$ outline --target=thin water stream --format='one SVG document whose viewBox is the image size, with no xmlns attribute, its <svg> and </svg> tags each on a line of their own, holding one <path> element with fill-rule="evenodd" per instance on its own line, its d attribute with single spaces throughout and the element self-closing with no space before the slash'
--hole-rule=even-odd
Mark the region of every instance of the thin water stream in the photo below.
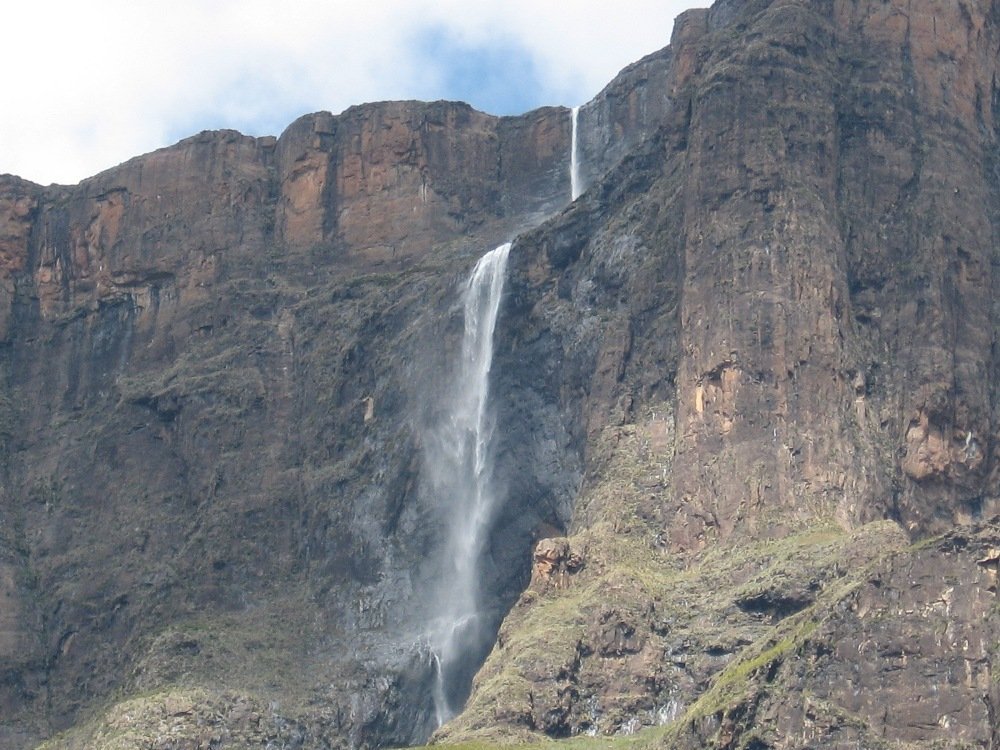
<svg viewBox="0 0 1000 750">
<path fill-rule="evenodd" d="M 575 201 L 579 197 L 582 192 L 582 185 L 579 170 L 578 143 L 578 123 L 580 106 L 576 106 L 571 109 L 571 143 L 570 166 L 571 200 Z"/>
<path fill-rule="evenodd" d="M 433 701 L 438 727 L 462 709 L 473 676 L 493 641 L 492 623 L 483 611 L 481 584 L 484 552 L 494 520 L 499 499 L 494 482 L 493 416 L 489 402 L 489 379 L 493 356 L 493 335 L 499 311 L 511 243 L 504 243 L 482 257 L 473 268 L 463 290 L 464 332 L 457 376 L 440 423 L 428 434 L 427 467 L 436 498 L 447 517 L 443 567 L 433 603 L 435 613 L 426 630 L 434 672 Z M 578 199 L 583 187 L 580 175 L 578 133 L 579 107 L 571 108 L 570 199 Z"/>
<path fill-rule="evenodd" d="M 464 332 L 457 377 L 444 419 L 435 432 L 429 463 L 436 494 L 448 514 L 445 571 L 438 590 L 437 615 L 431 624 L 428 636 L 435 666 L 434 704 L 438 726 L 448 720 L 461 708 L 472 672 L 479 665 L 470 663 L 492 637 L 481 613 L 480 566 L 498 500 L 493 484 L 493 414 L 489 407 L 489 377 L 493 356 L 493 335 L 500 305 L 510 244 L 505 243 L 479 259 L 464 288 Z"/>
</svg>

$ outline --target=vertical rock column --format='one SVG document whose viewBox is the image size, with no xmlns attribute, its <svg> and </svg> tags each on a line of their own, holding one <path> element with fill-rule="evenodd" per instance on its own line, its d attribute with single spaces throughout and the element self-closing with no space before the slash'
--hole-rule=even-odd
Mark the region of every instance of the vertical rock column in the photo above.
<svg viewBox="0 0 1000 750">
<path fill-rule="evenodd" d="M 875 356 L 891 363 L 891 374 L 880 387 L 892 454 L 884 459 L 898 468 L 899 493 L 894 512 L 912 533 L 929 533 L 993 512 L 990 498 L 997 496 L 995 328 L 998 321 L 995 288 L 998 206 L 995 114 L 998 106 L 997 61 L 1000 51 L 995 15 L 986 11 L 993 3 L 835 2 L 833 6 L 841 47 L 856 66 L 853 85 L 845 92 L 841 149 L 841 204 L 851 269 L 851 292 L 864 338 L 876 344 Z"/>
<path fill-rule="evenodd" d="M 679 512 L 671 531 L 673 544 L 684 549 L 699 546 L 714 536 L 728 537 L 740 528 L 776 534 L 817 516 L 852 515 L 869 489 L 858 464 L 866 454 L 852 407 L 852 341 L 844 254 L 835 214 L 836 176 L 831 168 L 837 146 L 832 32 L 825 20 L 803 4 L 778 4 L 756 18 L 757 39 L 734 50 L 719 46 L 701 70 L 692 105 L 685 203 L 686 228 L 685 270 L 681 304 L 682 356 L 677 377 L 678 431 L 675 476 Z"/>
</svg>

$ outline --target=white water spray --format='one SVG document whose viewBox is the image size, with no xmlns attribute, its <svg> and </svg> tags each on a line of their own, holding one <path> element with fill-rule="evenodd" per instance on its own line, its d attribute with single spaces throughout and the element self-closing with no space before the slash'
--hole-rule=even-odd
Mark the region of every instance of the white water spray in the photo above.
<svg viewBox="0 0 1000 750">
<path fill-rule="evenodd" d="M 480 610 L 480 563 L 497 501 L 492 485 L 493 461 L 492 442 L 493 422 L 489 404 L 489 376 L 493 354 L 493 334 L 500 304 L 510 243 L 503 244 L 481 258 L 472 271 L 464 292 L 464 330 L 458 380 L 453 390 L 443 422 L 431 437 L 428 464 L 437 497 L 448 512 L 449 525 L 445 548 L 446 566 L 437 599 L 437 614 L 428 634 L 435 671 L 434 702 L 438 726 L 450 719 L 461 706 L 480 652 L 493 634 L 485 632 Z"/>
<path fill-rule="evenodd" d="M 578 151 L 578 128 L 579 106 L 576 106 L 571 109 L 571 144 L 570 167 L 571 195 L 571 200 L 576 200 L 582 192 L 579 170 Z"/>
</svg>

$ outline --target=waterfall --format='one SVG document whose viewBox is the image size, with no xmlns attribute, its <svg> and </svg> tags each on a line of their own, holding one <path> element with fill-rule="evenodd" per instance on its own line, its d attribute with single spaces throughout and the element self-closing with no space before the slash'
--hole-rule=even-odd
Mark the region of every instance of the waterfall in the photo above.
<svg viewBox="0 0 1000 750">
<path fill-rule="evenodd" d="M 576 200 L 582 192 L 582 189 L 579 172 L 578 149 L 578 128 L 579 106 L 576 106 L 571 109 L 571 145 L 570 166 L 571 200 Z"/>
<path fill-rule="evenodd" d="M 489 407 L 489 377 L 493 353 L 493 333 L 499 309 L 510 243 L 503 244 L 481 258 L 474 268 L 464 288 L 464 332 L 457 377 L 440 424 L 429 437 L 428 466 L 436 497 L 449 516 L 445 548 L 445 564 L 436 599 L 435 618 L 428 633 L 435 676 L 433 696 L 438 726 L 453 716 L 464 701 L 473 675 L 493 639 L 482 616 L 480 597 L 480 566 L 498 498 L 493 488 L 492 413 Z"/>
</svg>

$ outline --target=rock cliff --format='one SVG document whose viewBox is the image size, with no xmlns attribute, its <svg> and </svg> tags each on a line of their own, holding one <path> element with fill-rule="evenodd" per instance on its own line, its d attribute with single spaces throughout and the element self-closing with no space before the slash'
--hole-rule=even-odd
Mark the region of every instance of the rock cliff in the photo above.
<svg viewBox="0 0 1000 750">
<path fill-rule="evenodd" d="M 266 700 L 277 723 L 298 720 L 312 743 L 396 744 L 417 741 L 430 733 L 427 653 L 419 648 L 422 596 L 435 573 L 427 563 L 440 540 L 438 511 L 420 487 L 420 434 L 437 409 L 439 385 L 461 324 L 453 309 L 456 284 L 478 254 L 557 211 L 569 202 L 570 112 L 559 107 L 498 119 L 459 103 L 392 102 L 302 117 L 276 139 L 209 131 L 71 186 L 40 187 L 10 176 L 0 178 L 0 335 L 3 343 L 3 509 L 0 545 L 3 614 L 0 618 L 0 743 L 20 748 L 77 723 L 115 696 L 207 687 L 202 703 Z M 543 518 L 559 525 L 551 511 L 532 507 L 539 491 L 525 493 L 491 575 L 496 621 L 528 578 L 531 538 Z M 612 99 L 598 97 L 592 108 L 614 118 L 617 139 L 638 144 L 651 124 Z M 560 483 L 565 508 L 575 473 L 568 467 Z M 627 100 L 641 80 L 618 84 Z M 572 466 L 560 443 L 554 459 Z"/>
<path fill-rule="evenodd" d="M 422 435 L 439 414 L 462 323 L 455 290 L 477 256 L 505 240 L 515 240 L 491 372 L 504 503 L 490 540 L 484 583 L 497 642 L 475 680 L 466 711 L 437 731 L 438 740 L 532 741 L 581 735 L 639 735 L 639 744 L 685 747 L 998 746 L 1000 622 L 996 581 L 1000 539 L 1000 345 L 998 144 L 1000 8 L 993 0 L 725 0 L 678 18 L 670 46 L 626 69 L 579 112 L 578 156 L 586 192 L 570 203 L 570 110 L 556 107 L 499 119 L 457 103 L 390 102 L 301 117 L 276 139 L 209 131 L 71 186 L 41 186 L 0 176 L 0 746 L 17 748 L 375 747 L 423 742 L 435 728 L 430 695 L 433 670 L 421 632 L 438 566 L 442 512 L 422 478 Z"/>
<path fill-rule="evenodd" d="M 583 482 L 564 538 L 538 545 L 535 577 L 503 625 L 465 713 L 440 733 L 442 740 L 633 733 L 643 727 L 667 725 L 647 738 L 652 745 L 743 747 L 875 746 L 885 742 L 996 744 L 997 600 L 978 562 L 996 542 L 997 485 L 997 193 L 996 150 L 998 10 L 994 3 L 721 2 L 677 19 L 662 127 L 561 215 L 515 242 L 511 319 L 499 371 L 524 373 L 512 386 L 525 402 L 558 400 L 583 457 Z M 906 543 L 972 524 L 972 529 L 936 546 L 907 548 Z M 952 616 L 951 600 L 960 588 L 969 615 Z"/>
</svg>

